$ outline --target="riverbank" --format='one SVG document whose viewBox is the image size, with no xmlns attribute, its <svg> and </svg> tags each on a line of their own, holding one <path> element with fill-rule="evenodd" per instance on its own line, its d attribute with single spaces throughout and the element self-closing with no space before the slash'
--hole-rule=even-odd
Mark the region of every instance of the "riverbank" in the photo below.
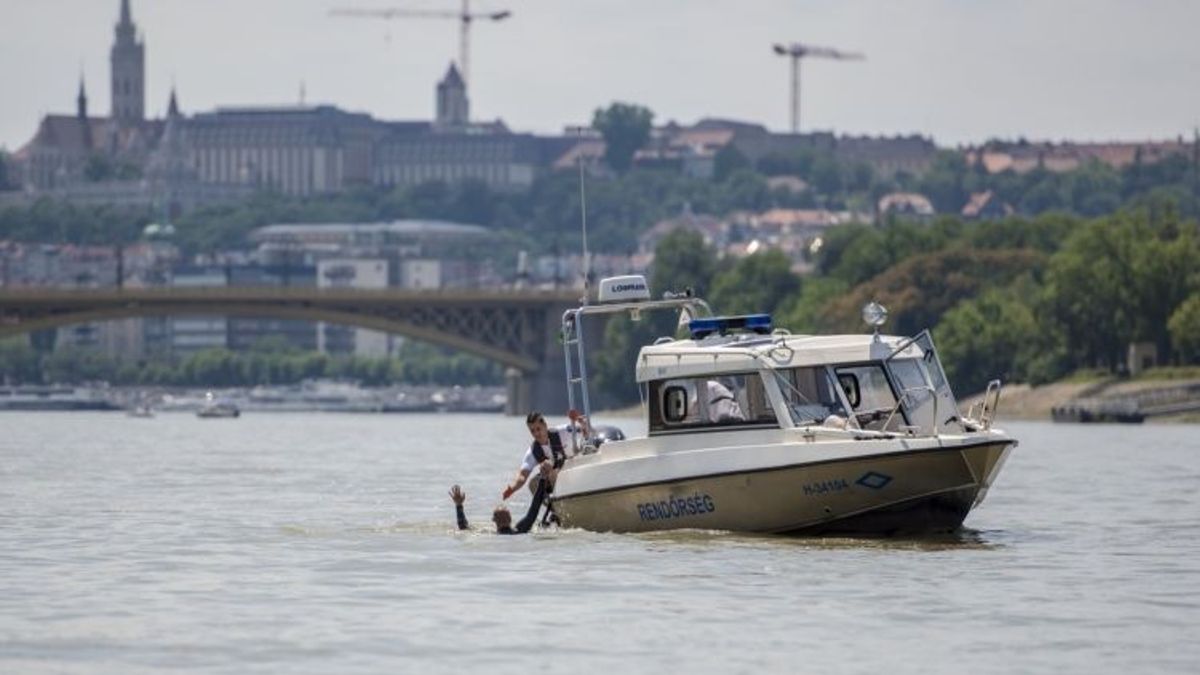
<svg viewBox="0 0 1200 675">
<path fill-rule="evenodd" d="M 1027 384 L 1005 384 L 997 411 L 999 419 L 1050 420 L 1053 408 L 1066 406 L 1081 399 L 1096 400 L 1119 400 L 1126 397 L 1147 395 L 1188 386 L 1200 386 L 1200 374 L 1194 369 L 1156 369 L 1136 378 L 1074 376 L 1058 382 L 1034 387 Z M 1153 418 L 1153 422 L 1192 423 L 1200 422 L 1200 414 L 1192 412 Z M 960 407 L 965 411 L 982 399 L 982 393 L 961 399 Z"/>
</svg>

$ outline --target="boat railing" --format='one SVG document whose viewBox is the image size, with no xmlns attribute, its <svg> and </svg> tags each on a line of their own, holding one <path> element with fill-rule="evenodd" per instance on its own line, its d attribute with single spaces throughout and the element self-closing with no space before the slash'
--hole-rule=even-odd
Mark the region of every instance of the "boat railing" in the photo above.
<svg viewBox="0 0 1200 675">
<path fill-rule="evenodd" d="M 933 403 L 933 417 L 932 436 L 938 436 L 938 398 L 936 389 L 930 385 L 919 385 L 906 388 L 901 391 L 901 395 L 885 421 L 883 427 L 886 430 L 890 425 L 893 419 L 909 396 L 911 394 L 917 392 L 928 392 Z"/>
<path fill-rule="evenodd" d="M 990 380 L 982 399 L 970 407 L 966 417 L 976 423 L 981 429 L 986 430 L 990 429 L 995 418 L 1001 393 L 1002 383 L 999 379 Z"/>
<path fill-rule="evenodd" d="M 582 320 L 586 316 L 628 312 L 634 320 L 640 318 L 641 312 L 663 310 L 678 310 L 687 312 L 693 317 L 711 315 L 711 310 L 704 300 L 694 296 L 689 291 L 684 293 L 665 293 L 661 300 L 642 300 L 626 302 L 615 302 L 581 306 L 564 312 L 562 319 L 562 335 L 567 383 L 569 408 L 574 409 L 579 405 L 587 418 L 591 419 L 590 401 L 587 383 L 586 352 Z"/>
</svg>

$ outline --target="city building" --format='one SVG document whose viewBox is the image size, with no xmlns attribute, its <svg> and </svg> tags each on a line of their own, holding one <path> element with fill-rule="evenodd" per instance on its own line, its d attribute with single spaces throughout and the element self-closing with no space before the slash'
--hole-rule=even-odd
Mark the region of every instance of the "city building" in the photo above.
<svg viewBox="0 0 1200 675">
<path fill-rule="evenodd" d="M 229 324 L 231 320 L 222 316 L 172 316 L 167 321 L 167 333 L 169 337 L 169 349 L 171 354 L 178 357 L 185 357 L 198 352 L 211 349 L 223 349 L 229 347 Z M 180 266 L 173 270 L 170 285 L 175 288 L 215 288 L 228 286 L 229 279 L 225 269 L 218 267 L 204 267 Z"/>
<path fill-rule="evenodd" d="M 317 287 L 323 289 L 344 289 L 381 290 L 389 287 L 389 265 L 386 259 L 360 259 L 330 258 L 317 262 Z M 367 357 L 385 357 L 393 353 L 393 336 L 379 331 L 320 322 L 317 328 L 319 351 L 330 354 L 351 354 Z"/>
</svg>

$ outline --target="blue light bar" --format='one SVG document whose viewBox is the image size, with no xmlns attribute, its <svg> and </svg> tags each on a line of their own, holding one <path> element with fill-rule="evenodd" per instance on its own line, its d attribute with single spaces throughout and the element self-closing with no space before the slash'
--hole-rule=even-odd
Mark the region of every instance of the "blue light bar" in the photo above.
<svg viewBox="0 0 1200 675">
<path fill-rule="evenodd" d="M 739 316 L 699 318 L 689 321 L 689 329 L 692 339 L 699 340 L 713 334 L 726 335 L 733 331 L 749 332 L 759 334 L 770 334 L 773 328 L 772 317 L 768 314 L 755 314 Z"/>
</svg>

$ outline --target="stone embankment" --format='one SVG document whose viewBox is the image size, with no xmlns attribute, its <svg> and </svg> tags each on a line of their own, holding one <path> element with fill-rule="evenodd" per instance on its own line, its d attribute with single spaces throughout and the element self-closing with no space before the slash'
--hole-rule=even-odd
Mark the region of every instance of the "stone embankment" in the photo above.
<svg viewBox="0 0 1200 675">
<path fill-rule="evenodd" d="M 999 405 L 999 418 L 1051 420 L 1056 409 L 1060 411 L 1084 408 L 1092 410 L 1134 410 L 1139 417 L 1167 421 L 1200 421 L 1196 411 L 1200 409 L 1200 379 L 1172 380 L 1131 380 L 1115 378 L 1081 382 L 1061 382 L 1035 387 L 1023 384 L 1005 385 Z M 981 398 L 981 393 L 960 401 L 962 409 L 966 410 Z"/>
</svg>

